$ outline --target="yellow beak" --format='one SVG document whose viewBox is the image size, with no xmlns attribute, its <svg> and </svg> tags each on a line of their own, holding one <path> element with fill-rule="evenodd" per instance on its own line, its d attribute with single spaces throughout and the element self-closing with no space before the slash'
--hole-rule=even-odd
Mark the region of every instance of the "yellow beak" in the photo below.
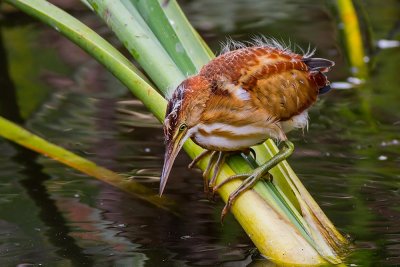
<svg viewBox="0 0 400 267">
<path fill-rule="evenodd" d="M 160 180 L 159 195 L 161 196 L 162 195 L 164 190 L 171 170 L 176 157 L 181 149 L 184 143 L 189 136 L 188 135 L 188 131 L 186 130 L 182 132 L 178 132 L 166 145 L 166 149 L 164 159 L 164 164 L 162 174 Z"/>
</svg>

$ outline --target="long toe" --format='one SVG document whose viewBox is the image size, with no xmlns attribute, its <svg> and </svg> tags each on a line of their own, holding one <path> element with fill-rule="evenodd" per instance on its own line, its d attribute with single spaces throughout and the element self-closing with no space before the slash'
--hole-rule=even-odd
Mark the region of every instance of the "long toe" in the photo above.
<svg viewBox="0 0 400 267">
<path fill-rule="evenodd" d="M 220 183 L 216 185 L 211 187 L 213 192 L 215 192 L 221 188 L 224 185 L 230 182 L 231 181 L 239 179 L 245 179 L 252 175 L 250 174 L 237 174 L 239 175 L 234 175 L 227 178 L 225 180 Z"/>
<path fill-rule="evenodd" d="M 193 168 L 195 165 L 205 157 L 212 153 L 212 151 L 208 150 L 206 150 L 204 151 L 192 160 L 192 161 L 188 166 L 189 169 Z"/>
<path fill-rule="evenodd" d="M 214 166 L 213 173 L 212 177 L 209 182 L 209 187 L 212 189 L 214 186 L 218 175 L 220 170 L 220 167 L 224 164 L 225 160 L 225 158 L 226 154 L 224 152 L 220 151 L 218 154 L 218 158 Z"/>
</svg>

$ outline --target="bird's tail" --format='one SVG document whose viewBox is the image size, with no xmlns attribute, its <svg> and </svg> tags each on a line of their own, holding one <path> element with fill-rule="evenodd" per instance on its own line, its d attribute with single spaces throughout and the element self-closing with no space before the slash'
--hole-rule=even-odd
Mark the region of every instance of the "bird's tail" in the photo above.
<svg viewBox="0 0 400 267">
<path fill-rule="evenodd" d="M 321 58 L 303 58 L 302 60 L 309 68 L 309 70 L 312 74 L 319 88 L 319 94 L 323 94 L 331 90 L 330 82 L 328 81 L 326 76 L 322 73 L 324 73 L 328 72 L 331 67 L 335 65 L 333 61 Z"/>
<path fill-rule="evenodd" d="M 319 71 L 324 73 L 329 71 L 330 67 L 332 67 L 336 64 L 333 61 L 321 58 L 303 58 L 302 61 L 308 66 L 310 71 Z"/>
</svg>

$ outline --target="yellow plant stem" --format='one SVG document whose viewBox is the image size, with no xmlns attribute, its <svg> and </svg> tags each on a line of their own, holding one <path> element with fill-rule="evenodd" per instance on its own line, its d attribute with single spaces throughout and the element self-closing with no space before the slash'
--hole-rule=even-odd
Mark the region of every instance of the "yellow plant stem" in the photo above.
<svg viewBox="0 0 400 267">
<path fill-rule="evenodd" d="M 1 136 L 20 145 L 44 155 L 82 172 L 88 175 L 96 178 L 111 185 L 129 193 L 139 198 L 165 210 L 169 210 L 168 205 L 173 204 L 165 198 L 161 198 L 150 189 L 131 179 L 123 177 L 105 168 L 98 166 L 93 162 L 83 158 L 63 148 L 53 144 L 13 123 L 2 117 L 0 117 L 0 136 Z"/>
<path fill-rule="evenodd" d="M 365 61 L 365 54 L 362 36 L 356 10 L 355 11 L 354 5 L 352 0 L 337 0 L 338 11 L 342 23 L 343 31 L 347 53 L 348 58 L 353 69 L 353 73 L 359 78 L 366 78 L 367 74 L 367 67 Z"/>
<path fill-rule="evenodd" d="M 237 199 L 232 207 L 231 211 L 248 235 L 257 246 L 261 254 L 270 259 L 276 263 L 281 263 L 290 264 L 290 266 L 310 266 L 326 264 L 327 262 L 293 226 L 287 219 L 281 216 L 279 212 L 270 205 L 254 190 L 248 190 Z M 241 180 L 232 181 L 220 188 L 218 192 L 225 203 L 230 195 L 241 184 Z M 185 143 L 184 148 L 190 157 L 194 158 L 204 150 L 190 140 Z M 229 177 L 236 174 L 232 169 L 225 164 L 221 169 L 217 179 L 217 184 Z M 206 168 L 209 158 L 207 157 L 200 161 L 198 165 L 203 171 Z M 271 247 L 279 247 L 279 250 L 275 249 L 271 249 Z"/>
</svg>

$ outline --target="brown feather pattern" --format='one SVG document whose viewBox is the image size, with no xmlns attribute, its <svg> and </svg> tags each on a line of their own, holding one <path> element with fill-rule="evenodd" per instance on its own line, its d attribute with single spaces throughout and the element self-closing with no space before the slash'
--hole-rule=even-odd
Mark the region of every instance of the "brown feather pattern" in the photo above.
<svg viewBox="0 0 400 267">
<path fill-rule="evenodd" d="M 297 127 L 305 127 L 308 114 L 302 115 L 317 99 L 319 89 L 329 84 L 325 76 L 319 69 L 327 70 L 333 62 L 323 59 L 314 60 L 281 48 L 266 46 L 255 46 L 242 48 L 222 54 L 204 66 L 198 74 L 189 78 L 182 83 L 179 88 L 181 92 L 176 92 L 170 102 L 177 102 L 168 106 L 169 111 L 179 110 L 179 115 L 175 117 L 171 116 L 172 121 L 168 123 L 177 127 L 177 121 L 185 121 L 189 128 L 193 128 L 191 136 L 193 140 L 201 146 L 208 149 L 225 151 L 242 149 L 263 141 L 270 137 L 282 140 L 286 139 L 285 131 Z M 294 121 L 295 116 L 303 116 L 300 121 Z M 166 135 L 173 136 L 167 130 Z M 183 99 L 182 103 L 176 101 Z M 230 144 L 227 140 L 231 140 Z"/>
</svg>

